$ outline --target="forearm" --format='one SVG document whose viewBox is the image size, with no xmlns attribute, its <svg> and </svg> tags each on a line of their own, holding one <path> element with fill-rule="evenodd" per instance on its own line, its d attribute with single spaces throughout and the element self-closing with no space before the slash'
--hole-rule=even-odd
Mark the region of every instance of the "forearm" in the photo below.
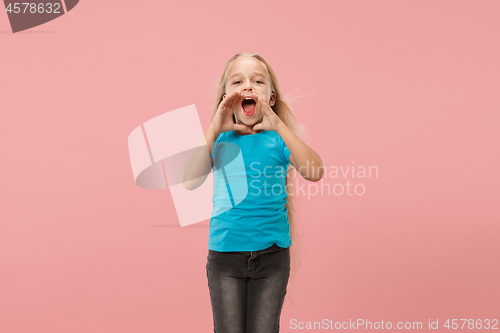
<svg viewBox="0 0 500 333">
<path fill-rule="evenodd" d="M 182 181 L 185 188 L 189 190 L 193 190 L 202 185 L 210 172 L 212 165 L 210 157 L 213 147 L 213 145 L 219 135 L 210 127 L 205 133 L 204 138 L 200 141 L 199 146 L 195 148 L 188 159 L 183 166 L 182 175 Z"/>
<path fill-rule="evenodd" d="M 322 161 L 319 155 L 291 131 L 286 125 L 282 124 L 277 132 L 282 138 L 289 150 L 295 163 L 295 166 L 299 173 L 303 178 L 314 182 L 318 181 L 323 177 L 324 169 Z"/>
</svg>

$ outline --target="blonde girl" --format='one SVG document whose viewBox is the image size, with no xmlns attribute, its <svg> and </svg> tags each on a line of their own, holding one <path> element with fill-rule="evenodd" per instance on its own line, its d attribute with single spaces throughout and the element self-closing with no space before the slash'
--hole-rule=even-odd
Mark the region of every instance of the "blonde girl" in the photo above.
<svg viewBox="0 0 500 333">
<path fill-rule="evenodd" d="M 205 179 L 209 169 L 214 169 L 214 208 L 210 222 L 207 264 L 206 269 L 214 322 L 214 333 L 278 333 L 281 312 L 290 274 L 290 248 L 294 232 L 293 193 L 289 191 L 292 166 L 306 180 L 316 182 L 322 178 L 323 167 L 320 156 L 302 140 L 292 112 L 281 92 L 276 74 L 264 58 L 254 53 L 241 53 L 234 56 L 227 62 L 218 83 L 216 106 L 213 111 L 209 128 L 205 134 L 205 140 L 208 144 L 203 153 L 193 154 L 183 168 L 183 183 L 186 188 L 193 189 L 201 185 Z M 245 195 L 238 197 L 239 192 Z M 236 156 L 243 157 L 239 161 Z"/>
</svg>

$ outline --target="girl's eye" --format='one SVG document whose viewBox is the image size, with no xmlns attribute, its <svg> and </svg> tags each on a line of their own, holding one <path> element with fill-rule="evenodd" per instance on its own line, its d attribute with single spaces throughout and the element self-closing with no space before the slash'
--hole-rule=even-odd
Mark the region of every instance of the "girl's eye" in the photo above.
<svg viewBox="0 0 500 333">
<path fill-rule="evenodd" d="M 265 84 L 263 83 L 265 82 L 258 80 L 254 82 L 261 84 Z M 242 82 L 239 80 L 235 81 L 234 80 L 233 84 L 237 84 Z"/>
</svg>

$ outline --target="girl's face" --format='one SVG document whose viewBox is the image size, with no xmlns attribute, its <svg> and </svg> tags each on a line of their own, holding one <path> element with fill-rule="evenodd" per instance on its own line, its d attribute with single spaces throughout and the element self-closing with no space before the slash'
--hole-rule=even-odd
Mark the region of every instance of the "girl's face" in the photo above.
<svg viewBox="0 0 500 333">
<path fill-rule="evenodd" d="M 235 60 L 230 66 L 227 71 L 226 88 L 224 98 L 235 91 L 241 91 L 240 97 L 234 112 L 236 123 L 242 123 L 248 126 L 252 126 L 262 121 L 263 115 L 261 111 L 257 110 L 256 103 L 253 99 L 252 90 L 258 91 L 264 94 L 271 107 L 275 104 L 276 96 L 272 92 L 270 76 L 264 64 L 257 59 L 250 57 L 243 57 Z M 251 96 L 252 100 L 244 99 Z"/>
</svg>

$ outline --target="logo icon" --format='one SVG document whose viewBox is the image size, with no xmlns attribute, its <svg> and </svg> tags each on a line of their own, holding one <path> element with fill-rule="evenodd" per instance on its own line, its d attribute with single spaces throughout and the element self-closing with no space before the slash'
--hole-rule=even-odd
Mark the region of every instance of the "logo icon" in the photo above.
<svg viewBox="0 0 500 333">
<path fill-rule="evenodd" d="M 147 121 L 133 130 L 128 137 L 128 143 L 130 159 L 135 182 L 140 187 L 148 189 L 166 189 L 168 184 L 180 224 L 182 227 L 200 222 L 222 213 L 236 206 L 245 199 L 248 193 L 247 179 L 242 154 L 238 145 L 228 142 L 215 142 L 218 149 L 224 151 L 224 158 L 222 163 L 218 162 L 214 165 L 213 172 L 209 171 L 202 185 L 195 189 L 187 190 L 182 181 L 182 172 L 184 164 L 189 158 L 194 150 L 204 146 L 208 155 L 208 148 L 204 138 L 204 134 L 196 108 L 194 104 L 165 113 Z M 216 207 L 214 208 L 212 200 L 214 189 L 220 194 Z"/>
</svg>

